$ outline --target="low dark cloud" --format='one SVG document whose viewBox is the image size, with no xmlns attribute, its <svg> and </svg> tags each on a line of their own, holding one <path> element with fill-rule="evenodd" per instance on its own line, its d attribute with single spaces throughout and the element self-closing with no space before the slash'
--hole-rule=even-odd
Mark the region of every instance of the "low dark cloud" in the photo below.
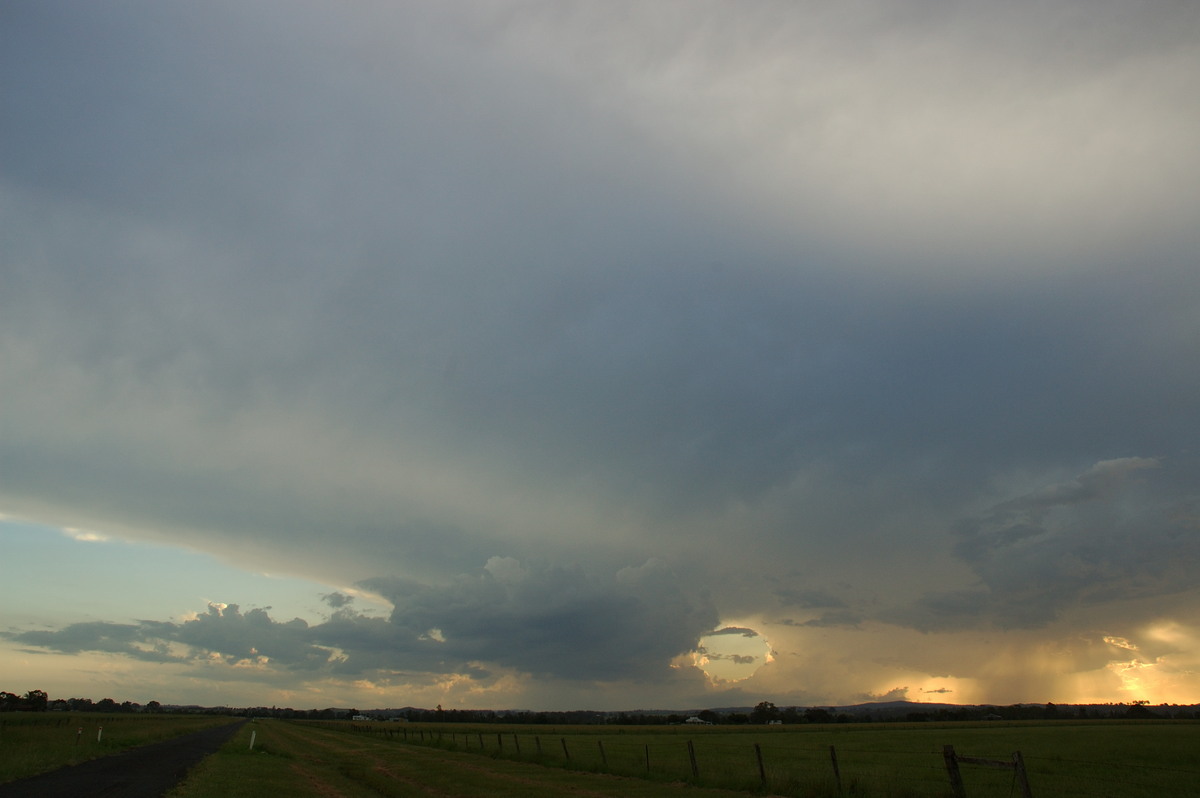
<svg viewBox="0 0 1200 798">
<path fill-rule="evenodd" d="M 322 595 L 321 599 L 333 609 L 340 609 L 348 606 L 354 602 L 354 597 L 336 591 L 331 593 Z"/>
<path fill-rule="evenodd" d="M 723 627 L 708 633 L 705 637 L 726 636 L 739 636 L 752 639 L 761 636 L 756 630 L 743 627 Z"/>
<path fill-rule="evenodd" d="M 790 588 L 777 590 L 775 594 L 784 606 L 806 609 L 841 608 L 846 606 L 845 602 L 831 593 L 821 589 L 795 589 Z"/>
<path fill-rule="evenodd" d="M 182 660 L 169 652 L 167 645 L 173 635 L 174 625 L 145 622 L 137 624 L 121 624 L 106 622 L 75 623 L 58 630 L 42 630 L 0 633 L 4 637 L 23 645 L 69 654 L 91 651 L 120 654 L 151 662 L 176 662 Z"/>
<path fill-rule="evenodd" d="M 1189 590 L 1195 585 L 1191 575 L 1200 560 L 1200 505 L 1193 486 L 1195 463 L 1189 460 L 1162 462 L 1153 458 L 1132 457 L 1101 461 L 1072 479 L 1056 482 L 994 506 L 985 514 L 962 521 L 955 530 L 957 556 L 978 576 L 979 587 L 928 593 L 914 607 L 916 622 L 928 628 L 968 626 L 989 622 L 1012 627 L 1035 627 L 1047 624 L 1071 607 L 1128 601 Z"/>
<path fill-rule="evenodd" d="M 603 578 L 578 568 L 526 567 L 509 558 L 492 558 L 486 571 L 460 578 L 449 585 L 432 587 L 401 580 L 376 579 L 365 585 L 395 603 L 388 619 L 355 612 L 344 594 L 331 594 L 340 605 L 326 621 L 311 625 L 303 620 L 277 621 L 260 607 L 243 612 L 237 605 L 210 605 L 206 612 L 182 622 L 80 623 L 54 631 L 7 632 L 3 636 L 20 644 L 63 653 L 94 651 L 119 654 L 148 662 L 196 663 L 216 658 L 230 665 L 246 663 L 302 673 L 324 672 L 343 677 L 394 671 L 421 673 L 485 673 L 490 665 L 568 681 L 605 681 L 665 678 L 671 659 L 694 649 L 699 638 L 716 624 L 717 616 L 710 603 L 681 589 L 675 576 L 653 561 Z M 724 632 L 756 637 L 752 630 L 735 629 Z"/>
<path fill-rule="evenodd" d="M 672 572 L 653 561 L 605 577 L 592 574 L 579 567 L 524 566 L 509 558 L 490 559 L 486 572 L 473 576 L 464 576 L 447 585 L 427 586 L 407 580 L 377 579 L 363 583 L 395 605 L 389 621 L 408 641 L 430 637 L 435 629 L 439 639 L 431 647 L 449 660 L 493 662 L 529 673 L 569 679 L 604 680 L 661 676 L 672 658 L 694 649 L 699 638 L 717 625 L 717 610 L 705 599 L 686 588 Z"/>
<path fill-rule="evenodd" d="M 909 700 L 908 693 L 909 689 L 906 685 L 901 687 L 897 687 L 879 694 L 867 693 L 860 694 L 857 698 L 863 702 L 879 702 L 902 701 Z"/>
<path fill-rule="evenodd" d="M 298 618 L 283 623 L 272 619 L 266 610 L 255 608 L 243 614 L 237 605 L 210 605 L 205 613 L 183 622 L 141 621 L 131 624 L 96 622 L 72 624 L 54 631 L 5 632 L 3 636 L 18 643 L 51 651 L 71 654 L 92 651 L 119 654 L 143 661 L 163 663 L 194 663 L 216 657 L 227 664 L 258 660 L 261 656 L 287 670 L 317 670 L 329 664 L 329 652 L 315 645 L 321 633 Z"/>
<path fill-rule="evenodd" d="M 815 628 L 826 627 L 845 627 L 854 628 L 862 624 L 866 617 L 856 611 L 841 611 L 825 612 L 814 618 L 802 621 L 789 618 L 777 620 L 781 625 L 797 627 L 811 627 Z"/>
</svg>

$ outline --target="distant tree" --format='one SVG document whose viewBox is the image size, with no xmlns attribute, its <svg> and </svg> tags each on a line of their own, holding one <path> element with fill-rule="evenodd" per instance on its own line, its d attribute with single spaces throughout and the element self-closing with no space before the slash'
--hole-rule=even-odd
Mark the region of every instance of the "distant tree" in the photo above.
<svg viewBox="0 0 1200 798">
<path fill-rule="evenodd" d="M 23 696 L 26 707 L 29 711 L 46 712 L 48 701 L 48 696 L 46 692 L 41 690 L 31 690 Z"/>
<path fill-rule="evenodd" d="M 21 700 L 19 696 L 13 693 L 5 691 L 0 691 L 0 711 L 15 711 L 20 706 Z"/>
<path fill-rule="evenodd" d="M 95 711 L 102 712 L 114 712 L 118 710 L 118 704 L 111 698 L 104 698 L 95 703 Z"/>
<path fill-rule="evenodd" d="M 161 711 L 161 703 L 155 700 L 150 700 L 144 707 L 144 711 L 150 713 L 156 713 Z"/>
<path fill-rule="evenodd" d="M 834 722 L 834 717 L 828 710 L 821 708 L 811 707 L 805 710 L 804 715 L 806 722 L 813 723 L 830 723 Z"/>
<path fill-rule="evenodd" d="M 1131 719 L 1153 719 L 1158 718 L 1161 716 L 1149 709 L 1147 701 L 1135 701 L 1131 707 L 1125 712 L 1124 717 Z"/>
<path fill-rule="evenodd" d="M 779 711 L 773 703 L 768 701 L 763 701 L 756 705 L 750 714 L 750 722 L 758 724 L 766 724 L 768 721 L 778 719 L 780 715 Z"/>
<path fill-rule="evenodd" d="M 706 709 L 699 712 L 697 716 L 700 720 L 714 724 L 721 722 L 721 717 L 714 710 Z"/>
</svg>

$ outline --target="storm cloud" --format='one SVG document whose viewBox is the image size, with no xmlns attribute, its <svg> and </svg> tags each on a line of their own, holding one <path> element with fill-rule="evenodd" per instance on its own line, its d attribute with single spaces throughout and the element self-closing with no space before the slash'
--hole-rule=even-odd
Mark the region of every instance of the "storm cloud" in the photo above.
<svg viewBox="0 0 1200 798">
<path fill-rule="evenodd" d="M 450 585 L 431 587 L 394 580 L 374 580 L 371 586 L 396 604 L 388 619 L 358 613 L 344 597 L 325 621 L 311 625 L 298 617 L 286 622 L 272 618 L 268 607 L 242 611 L 238 605 L 210 604 L 205 612 L 177 622 L 150 621 L 77 623 L 61 629 L 3 633 L 4 637 L 24 645 L 61 653 L 108 652 L 150 662 L 186 664 L 222 662 L 232 666 L 258 666 L 264 671 L 322 672 L 340 676 L 381 676 L 397 670 L 427 674 L 485 672 L 488 663 L 538 676 L 581 682 L 664 679 L 673 659 L 692 650 L 697 639 L 716 624 L 718 615 L 711 605 L 681 593 L 673 575 L 656 562 L 622 570 L 605 581 L 593 580 L 578 567 L 524 569 L 514 560 L 494 557 L 480 574 L 460 578 Z"/>
<path fill-rule="evenodd" d="M 703 637 L 728 627 L 763 635 L 780 654 L 741 688 L 777 689 L 827 634 L 871 664 L 826 696 L 884 695 L 934 666 L 867 652 L 910 634 L 1060 634 L 1059 624 L 1084 615 L 1096 646 L 1192 613 L 1198 508 L 1194 397 L 1200 396 L 1200 227 L 1200 110 L 1185 98 L 1200 67 L 1200 13 L 1185 4 L 1060 3 L 946 9 L 942 4 L 626 3 L 371 4 L 339 10 L 316 3 L 207 3 L 202 9 L 17 2 L 0 11 L 0 211 L 7 222 L 0 271 L 0 512 L 5 517 L 212 554 L 238 569 L 303 576 L 323 584 L 326 618 L 278 622 L 264 609 L 211 611 L 189 620 L 63 619 L 57 628 L 8 632 L 26 650 L 92 651 L 161 663 L 211 653 L 309 672 L 511 672 L 571 682 L 660 682 Z M 354 609 L 351 587 L 387 601 L 386 619 Z M 960 671 L 984 683 L 1004 679 L 968 657 Z"/>
</svg>

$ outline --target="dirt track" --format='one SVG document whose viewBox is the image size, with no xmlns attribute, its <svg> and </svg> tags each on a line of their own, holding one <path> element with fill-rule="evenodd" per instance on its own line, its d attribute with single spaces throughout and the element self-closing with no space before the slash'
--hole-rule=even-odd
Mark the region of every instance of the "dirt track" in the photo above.
<svg viewBox="0 0 1200 798">
<path fill-rule="evenodd" d="M 111 796 L 115 798 L 158 798 L 177 784 L 192 767 L 227 741 L 247 721 L 241 720 L 227 725 L 124 751 L 120 753 L 16 781 L 0 784 L 0 798 L 66 798 Z"/>
</svg>

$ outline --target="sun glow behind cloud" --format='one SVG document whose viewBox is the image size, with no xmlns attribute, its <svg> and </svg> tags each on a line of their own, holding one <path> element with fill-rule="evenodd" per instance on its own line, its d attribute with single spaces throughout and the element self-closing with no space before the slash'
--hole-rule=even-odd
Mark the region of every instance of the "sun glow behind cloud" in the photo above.
<svg viewBox="0 0 1200 798">
<path fill-rule="evenodd" d="M 711 633 L 701 638 L 698 649 L 691 654 L 692 664 L 704 672 L 714 685 L 725 685 L 749 679 L 761 668 L 773 659 L 770 643 L 754 629 L 737 622 L 729 622 L 721 625 Z"/>
</svg>

